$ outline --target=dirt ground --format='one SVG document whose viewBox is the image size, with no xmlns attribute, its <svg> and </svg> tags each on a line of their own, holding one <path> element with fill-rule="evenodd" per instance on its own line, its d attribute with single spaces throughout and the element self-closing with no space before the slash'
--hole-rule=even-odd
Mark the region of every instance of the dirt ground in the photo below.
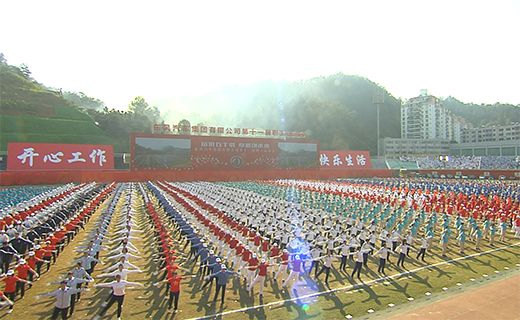
<svg viewBox="0 0 520 320">
<path fill-rule="evenodd" d="M 459 294 L 422 306 L 413 309 L 387 318 L 389 320 L 408 320 L 419 319 L 423 320 L 444 319 L 463 320 L 470 319 L 474 320 L 481 319 L 486 319 L 515 320 L 520 319 L 520 273 L 511 276 Z"/>
</svg>

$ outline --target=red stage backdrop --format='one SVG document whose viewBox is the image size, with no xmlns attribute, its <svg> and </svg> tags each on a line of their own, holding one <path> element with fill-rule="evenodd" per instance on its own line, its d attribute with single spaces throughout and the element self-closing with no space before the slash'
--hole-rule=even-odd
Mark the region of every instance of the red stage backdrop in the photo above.
<svg viewBox="0 0 520 320">
<path fill-rule="evenodd" d="M 334 170 L 343 169 L 370 169 L 372 168 L 370 159 L 370 155 L 368 151 L 330 151 L 320 150 L 320 169 L 336 169 Z"/>
<path fill-rule="evenodd" d="M 7 170 L 11 171 L 30 170 L 39 171 L 58 170 L 62 171 L 73 170 L 114 170 L 114 157 L 112 145 L 91 145 L 69 144 L 26 143 L 8 143 L 8 157 Z"/>
<path fill-rule="evenodd" d="M 200 171 L 225 170 L 229 171 L 258 170 L 266 170 L 319 169 L 318 162 L 319 147 L 317 141 L 295 140 L 286 140 L 259 138 L 205 136 L 142 134 L 132 134 L 131 170 L 193 170 Z"/>
</svg>

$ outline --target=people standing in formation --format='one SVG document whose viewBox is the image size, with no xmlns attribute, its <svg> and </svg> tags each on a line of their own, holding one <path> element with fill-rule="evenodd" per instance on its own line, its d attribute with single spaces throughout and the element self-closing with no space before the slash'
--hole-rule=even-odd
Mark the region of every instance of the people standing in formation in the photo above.
<svg viewBox="0 0 520 320">
<path fill-rule="evenodd" d="M 59 282 L 61 287 L 51 292 L 50 292 L 36 296 L 37 299 L 48 296 L 52 296 L 56 297 L 56 301 L 55 305 L 51 319 L 57 319 L 59 315 L 61 315 L 61 319 L 64 320 L 68 319 L 72 314 L 74 306 L 73 304 L 75 300 L 74 295 L 82 291 L 88 291 L 88 288 L 79 289 L 74 287 L 70 285 L 70 278 L 69 281 L 65 280 Z M 70 314 L 68 316 L 69 308 L 71 308 Z"/>
<path fill-rule="evenodd" d="M 167 309 L 168 309 L 167 313 L 172 313 L 172 302 L 174 306 L 173 312 L 176 313 L 178 312 L 178 304 L 180 292 L 180 284 L 181 280 L 188 278 L 193 278 L 197 275 L 193 275 L 188 277 L 184 276 L 184 277 L 177 274 L 177 271 L 173 271 L 171 275 L 166 279 L 154 284 L 155 287 L 161 283 L 168 283 L 170 287 L 169 292 L 168 305 Z"/>
<path fill-rule="evenodd" d="M 513 196 L 502 200 L 486 196 L 474 190 L 476 195 L 457 193 L 457 186 L 444 186 L 447 191 L 439 190 L 425 191 L 435 186 L 373 179 L 354 183 L 328 183 L 312 181 L 283 180 L 264 182 L 220 183 L 133 183 L 104 185 L 92 184 L 80 186 L 69 185 L 49 195 L 44 207 L 34 204 L 22 208 L 28 214 L 19 223 L 1 224 L 14 216 L 11 211 L 0 223 L 0 256 L 6 287 L 4 294 L 11 302 L 18 293 L 23 297 L 26 287 L 55 263 L 57 257 L 86 223 L 94 224 L 93 230 L 76 249 L 80 256 L 70 263 L 74 265 L 64 281 L 65 289 L 54 294 L 69 295 L 70 304 L 56 303 L 54 318 L 66 308 L 65 314 L 72 315 L 83 287 L 92 281 L 96 266 L 111 263 L 98 278 L 110 277 L 113 281 L 94 285 L 98 287 L 111 287 L 111 292 L 101 304 L 99 315 L 103 315 L 114 303 L 118 303 L 117 318 L 121 316 L 126 285 L 141 286 L 140 282 L 127 281 L 128 274 L 143 272 L 133 263 L 142 257 L 135 244 L 145 235 L 137 215 L 143 214 L 153 231 L 156 268 L 152 274 L 160 275 L 159 283 L 165 283 L 168 296 L 167 311 L 178 311 L 181 279 L 204 277 L 203 289 L 215 283 L 215 302 L 220 294 L 223 303 L 230 276 L 235 275 L 233 285 L 240 283 L 247 292 L 253 291 L 259 282 L 259 295 L 263 296 L 267 278 L 280 284 L 271 290 L 284 290 L 290 284 L 293 292 L 306 283 L 300 280 L 313 272 L 317 282 L 325 272 L 324 283 L 328 285 L 330 273 L 339 259 L 339 276 L 362 277 L 370 269 L 375 257 L 379 256 L 378 273 L 384 275 L 392 254 L 399 256 L 393 270 L 401 271 L 408 257 L 408 263 L 420 264 L 440 253 L 444 258 L 449 255 L 455 239 L 462 255 L 472 242 L 479 251 L 483 238 L 489 240 L 489 246 L 506 241 L 509 227 L 519 237 L 518 192 L 511 189 Z M 96 220 L 88 221 L 98 205 L 108 196 L 105 206 Z M 178 270 L 192 271 L 197 273 L 188 277 L 178 275 Z M 436 251 L 434 239 L 439 239 L 441 250 Z M 415 259 L 409 255 L 410 251 L 417 251 Z"/>
<path fill-rule="evenodd" d="M 38 280 L 40 276 L 50 270 L 51 265 L 56 264 L 56 259 L 62 251 L 74 238 L 80 230 L 84 230 L 84 226 L 99 205 L 107 197 L 111 186 L 93 183 L 80 185 L 68 184 L 63 186 L 49 189 L 10 208 L 0 211 L 0 259 L 2 275 L 2 279 L 5 284 L 4 293 L 10 303 L 7 313 L 11 313 L 13 309 L 13 302 L 24 297 L 28 286 L 32 288 L 32 281 Z M 41 269 L 46 264 L 48 268 Z"/>
</svg>

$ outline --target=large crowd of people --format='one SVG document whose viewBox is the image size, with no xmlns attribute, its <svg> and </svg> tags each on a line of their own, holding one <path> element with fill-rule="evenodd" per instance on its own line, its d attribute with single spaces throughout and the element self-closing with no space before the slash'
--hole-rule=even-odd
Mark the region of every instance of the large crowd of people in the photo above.
<svg viewBox="0 0 520 320">
<path fill-rule="evenodd" d="M 465 170 L 516 170 L 520 168 L 520 157 L 514 156 L 450 156 L 446 157 L 418 156 L 404 156 L 400 157 L 400 161 L 412 161 L 417 162 L 419 169 L 434 169 Z"/>
<path fill-rule="evenodd" d="M 357 179 L 330 181 L 283 180 L 209 183 L 205 182 L 163 182 L 66 185 L 47 189 L 22 188 L 18 201 L 14 195 L 0 214 L 0 232 L 3 291 L 0 296 L 8 305 L 7 313 L 12 312 L 17 298 L 23 298 L 26 288 L 52 268 L 63 249 L 72 243 L 77 257 L 70 261 L 70 271 L 60 279 L 49 279 L 51 284 L 60 284 L 56 290 L 38 294 L 38 298 L 53 297 L 56 301 L 51 317 L 65 319 L 72 316 L 83 291 L 111 289 L 93 318 L 103 317 L 115 303 L 117 319 L 121 318 L 126 288 L 138 286 L 166 285 L 167 312 L 177 312 L 182 304 L 180 292 L 184 279 L 195 278 L 202 295 L 209 296 L 214 283 L 213 303 L 224 303 L 229 284 L 242 287 L 248 297 L 256 292 L 263 298 L 265 290 L 296 293 L 303 285 L 300 279 L 304 277 L 324 286 L 341 278 L 384 277 L 389 264 L 404 271 L 409 261 L 426 262 L 433 259 L 433 250 L 439 253 L 438 259 L 455 255 L 466 255 L 465 250 L 480 250 L 484 244 L 494 246 L 498 242 L 505 243 L 512 237 L 520 238 L 520 189 L 516 183 L 456 183 L 440 180 L 384 179 Z M 128 280 L 135 274 L 145 272 L 133 263 L 144 257 L 137 244 L 143 236 L 153 234 L 156 265 L 150 274 L 153 284 Z M 83 240 L 80 244 L 75 238 L 81 231 Z M 377 273 L 370 272 L 372 264 L 377 265 Z M 103 264 L 110 264 L 100 271 Z"/>
</svg>

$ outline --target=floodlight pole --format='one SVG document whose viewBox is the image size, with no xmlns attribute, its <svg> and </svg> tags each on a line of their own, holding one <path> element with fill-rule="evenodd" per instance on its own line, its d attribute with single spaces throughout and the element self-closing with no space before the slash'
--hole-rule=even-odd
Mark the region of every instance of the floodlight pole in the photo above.
<svg viewBox="0 0 520 320">
<path fill-rule="evenodd" d="M 380 154 L 380 108 L 381 104 L 384 104 L 384 96 L 383 92 L 379 91 L 375 91 L 373 94 L 373 104 L 376 108 L 377 112 L 377 157 L 379 160 Z"/>
</svg>

